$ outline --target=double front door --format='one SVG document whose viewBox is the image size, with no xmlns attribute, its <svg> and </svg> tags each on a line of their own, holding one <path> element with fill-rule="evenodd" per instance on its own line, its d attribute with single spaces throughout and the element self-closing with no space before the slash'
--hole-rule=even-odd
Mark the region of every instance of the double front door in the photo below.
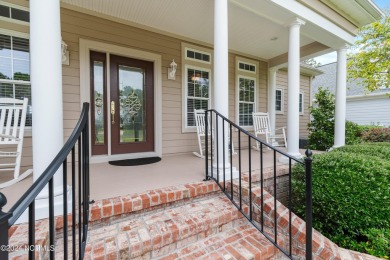
<svg viewBox="0 0 390 260">
<path fill-rule="evenodd" d="M 109 155 L 146 152 L 154 151 L 154 108 L 153 63 L 146 61 L 104 53 L 90 51 L 91 118 L 91 137 L 92 155 Z"/>
</svg>

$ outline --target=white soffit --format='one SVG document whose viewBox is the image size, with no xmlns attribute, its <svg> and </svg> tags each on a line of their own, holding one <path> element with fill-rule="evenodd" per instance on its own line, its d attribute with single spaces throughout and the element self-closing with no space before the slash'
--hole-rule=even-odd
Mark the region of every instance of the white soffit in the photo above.
<svg viewBox="0 0 390 260">
<path fill-rule="evenodd" d="M 214 0 L 110 0 L 60 0 L 67 6 L 72 6 L 72 9 L 96 13 L 117 18 L 124 21 L 176 35 L 213 45 L 214 15 Z M 288 25 L 300 12 L 288 9 L 293 0 L 229 0 L 229 49 L 265 59 L 269 59 L 288 52 Z M 329 28 L 323 28 L 310 22 L 311 17 L 307 17 L 306 25 L 302 26 L 301 47 L 316 41 L 331 47 L 342 45 L 345 41 L 339 37 Z M 337 26 L 337 30 L 343 31 Z"/>
<path fill-rule="evenodd" d="M 359 27 L 363 26 L 375 21 L 375 20 L 379 19 L 384 15 L 382 11 L 370 0 L 357 0 L 353 1 L 339 0 L 320 0 L 324 3 L 349 18 L 353 20 L 353 21 Z"/>
</svg>

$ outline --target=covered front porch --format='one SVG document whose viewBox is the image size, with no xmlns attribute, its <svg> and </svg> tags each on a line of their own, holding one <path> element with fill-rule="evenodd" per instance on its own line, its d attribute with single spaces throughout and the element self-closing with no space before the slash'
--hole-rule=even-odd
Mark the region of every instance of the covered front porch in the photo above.
<svg viewBox="0 0 390 260">
<path fill-rule="evenodd" d="M 101 200 L 138 193 L 142 193 L 146 191 L 199 182 L 205 178 L 205 160 L 190 154 L 174 155 L 164 156 L 161 161 L 153 164 L 138 166 L 114 166 L 107 163 L 96 163 L 90 165 L 90 185 L 91 199 L 96 200 Z M 0 190 L 6 196 L 8 201 L 6 205 L 3 209 L 5 211 L 12 207 L 15 203 L 33 183 L 33 178 L 29 177 L 21 181 L 10 187 Z M 273 151 L 264 148 L 263 157 L 263 169 L 268 169 L 273 167 Z M 258 172 L 261 166 L 260 161 L 260 152 L 253 149 L 251 151 L 252 163 L 251 167 L 253 172 Z M 243 149 L 241 155 L 242 169 L 242 173 L 247 173 L 249 169 L 249 156 L 248 149 Z M 233 166 L 238 168 L 239 159 L 239 155 L 233 155 Z M 278 153 L 277 158 L 278 166 L 285 165 L 278 162 L 280 156 Z M 71 171 L 68 174 L 68 182 L 71 182 Z M 10 177 L 2 175 L 0 181 Z"/>
<path fill-rule="evenodd" d="M 352 44 L 355 27 L 334 11 L 325 17 L 314 7 L 310 8 L 297 2 L 286 4 L 282 1 L 233 1 L 217 0 L 196 2 L 190 1 L 151 2 L 145 1 L 116 1 L 109 5 L 78 1 L 51 2 L 46 7 L 51 16 L 43 15 L 40 1 L 30 3 L 31 20 L 30 25 L 32 81 L 32 94 L 35 99 L 33 133 L 33 154 L 34 180 L 38 177 L 61 146 L 63 136 L 67 137 L 73 128 L 83 102 L 89 102 L 91 106 L 90 136 L 91 162 L 96 163 L 122 159 L 153 156 L 168 157 L 178 154 L 196 151 L 196 130 L 193 118 L 195 109 L 214 109 L 246 129 L 251 130 L 251 112 L 269 112 L 272 130 L 279 126 L 287 126 L 288 153 L 293 156 L 302 156 L 299 150 L 299 139 L 309 121 L 310 89 L 311 74 L 305 76 L 300 64 L 302 60 L 334 50 L 338 50 L 338 69 L 335 147 L 344 145 L 345 121 L 346 44 Z M 144 128 L 142 133 L 124 146 L 126 121 L 129 117 L 133 121 L 139 119 Z M 137 86 L 129 85 L 120 76 L 122 72 L 130 75 L 137 74 L 144 75 L 144 85 Z M 138 105 L 145 109 L 131 111 L 125 104 L 141 93 L 145 97 Z M 62 52 L 65 63 L 58 56 L 62 39 L 68 48 Z M 148 145 L 141 147 L 139 140 L 147 136 Z M 46 74 L 46 67 L 56 68 L 55 73 Z M 227 147 L 226 141 L 219 141 L 220 148 Z M 61 181 L 57 177 L 55 186 L 61 186 Z M 165 170 L 161 172 L 161 179 L 167 174 Z M 142 176 L 147 183 L 150 176 Z M 48 130 L 44 125 L 51 125 Z"/>
</svg>

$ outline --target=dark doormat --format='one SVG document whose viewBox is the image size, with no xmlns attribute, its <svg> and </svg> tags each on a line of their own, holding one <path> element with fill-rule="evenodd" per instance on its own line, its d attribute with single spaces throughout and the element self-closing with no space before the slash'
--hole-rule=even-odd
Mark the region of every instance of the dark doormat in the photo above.
<svg viewBox="0 0 390 260">
<path fill-rule="evenodd" d="M 161 158 L 159 157 L 149 157 L 147 158 L 129 159 L 124 160 L 110 161 L 109 162 L 110 165 L 121 166 L 134 166 L 150 164 L 155 163 L 161 161 Z"/>
</svg>

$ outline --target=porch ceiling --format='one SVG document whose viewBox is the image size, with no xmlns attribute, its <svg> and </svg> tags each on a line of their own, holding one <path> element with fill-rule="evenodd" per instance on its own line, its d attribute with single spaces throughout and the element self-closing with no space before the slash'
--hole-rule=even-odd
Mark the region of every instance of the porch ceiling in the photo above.
<svg viewBox="0 0 390 260">
<path fill-rule="evenodd" d="M 213 45 L 213 33 L 214 1 L 206 0 L 167 0 L 163 1 L 145 0 L 114 0 L 110 1 L 100 0 L 61 0 L 65 7 L 77 8 L 113 17 L 156 30 Z M 270 1 L 236 0 L 229 0 L 229 49 L 264 59 L 271 59 L 287 52 L 288 48 L 288 25 L 297 16 L 283 7 Z M 307 21 L 306 25 L 302 27 L 301 47 L 317 41 L 327 46 L 334 47 L 330 44 L 342 44 L 341 40 L 328 32 Z"/>
</svg>

